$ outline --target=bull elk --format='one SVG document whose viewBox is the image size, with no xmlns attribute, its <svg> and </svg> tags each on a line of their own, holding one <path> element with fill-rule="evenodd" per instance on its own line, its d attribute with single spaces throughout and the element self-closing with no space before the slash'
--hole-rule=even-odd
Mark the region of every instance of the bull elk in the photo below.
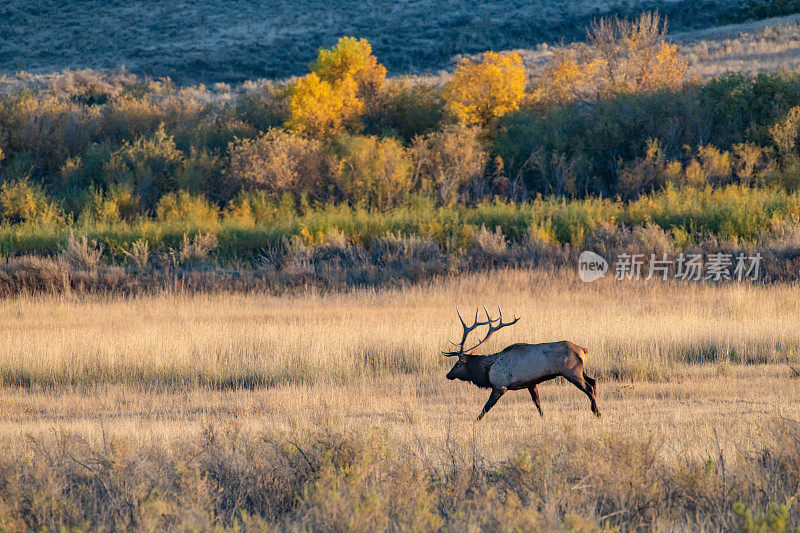
<svg viewBox="0 0 800 533">
<path fill-rule="evenodd" d="M 474 350 L 485 343 L 495 332 L 520 321 L 517 317 L 509 322 L 503 322 L 502 312 L 498 306 L 499 317 L 492 318 L 484 306 L 486 320 L 479 320 L 477 307 L 473 324 L 468 326 L 457 311 L 463 330 L 462 340 L 459 344 L 450 341 L 457 349 L 453 351 L 441 351 L 444 356 L 459 358 L 446 377 L 451 380 L 457 379 L 470 382 L 482 388 L 489 388 L 493 391 L 477 419 L 481 420 L 506 391 L 527 388 L 538 411 L 543 416 L 537 389 L 537 384 L 561 376 L 585 393 L 590 399 L 592 412 L 599 417 L 600 413 L 597 407 L 595 398 L 597 382 L 583 371 L 588 350 L 568 341 L 533 344 L 519 343 L 508 346 L 500 352 L 488 355 L 471 355 Z M 464 348 L 468 335 L 480 326 L 489 326 L 486 336 L 471 348 Z"/>
</svg>

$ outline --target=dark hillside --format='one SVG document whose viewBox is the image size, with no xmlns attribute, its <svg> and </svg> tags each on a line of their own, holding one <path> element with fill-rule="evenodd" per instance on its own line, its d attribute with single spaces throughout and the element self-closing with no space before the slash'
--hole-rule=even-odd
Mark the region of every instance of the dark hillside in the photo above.
<svg viewBox="0 0 800 533">
<path fill-rule="evenodd" d="M 180 83 L 238 82 L 255 78 L 281 78 L 305 73 L 317 49 L 331 47 L 342 34 L 367 38 L 386 67 L 394 74 L 428 72 L 448 67 L 453 55 L 500 49 L 527 48 L 542 43 L 583 38 L 585 26 L 595 17 L 616 13 L 631 15 L 656 7 L 669 17 L 671 29 L 701 28 L 754 16 L 776 14 L 775 10 L 741 8 L 742 2 L 727 0 L 632 0 L 613 2 L 605 0 L 535 0 L 523 2 L 477 0 L 466 2 L 458 0 L 408 0 L 396 3 L 377 0 L 348 0 L 297 2 L 282 0 L 167 0 L 85 0 L 13 0 L 0 3 L 0 73 L 57 71 L 67 68 L 117 68 L 124 64 L 131 72 L 158 77 L 169 76 Z"/>
</svg>

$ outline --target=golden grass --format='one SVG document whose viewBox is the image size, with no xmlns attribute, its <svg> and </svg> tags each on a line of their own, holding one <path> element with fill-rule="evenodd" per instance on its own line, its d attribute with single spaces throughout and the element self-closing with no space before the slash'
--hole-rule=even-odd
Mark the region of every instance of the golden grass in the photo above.
<svg viewBox="0 0 800 533">
<path fill-rule="evenodd" d="M 6 388 L 0 395 L 0 437 L 18 441 L 28 435 L 45 435 L 55 430 L 71 432 L 98 443 L 104 435 L 123 436 L 141 444 L 170 443 L 196 437 L 208 425 L 256 433 L 296 434 L 324 426 L 357 431 L 375 427 L 387 432 L 412 457 L 440 462 L 453 442 L 467 453 L 474 439 L 481 457 L 491 461 L 502 460 L 546 435 L 556 438 L 577 434 L 583 439 L 598 440 L 609 435 L 625 435 L 642 439 L 653 438 L 665 458 L 705 456 L 721 445 L 733 454 L 754 450 L 762 444 L 764 433 L 781 417 L 800 421 L 800 382 L 790 376 L 785 366 L 763 365 L 747 367 L 687 369 L 684 377 L 667 383 L 601 382 L 598 403 L 604 415 L 599 421 L 591 414 L 585 396 L 572 386 L 553 382 L 539 387 L 545 416 L 540 418 L 525 390 L 507 393 L 481 423 L 472 424 L 489 393 L 465 384 L 448 382 L 440 375 L 395 377 L 354 385 L 286 385 L 268 389 L 225 391 L 201 390 L 146 392 L 131 386 L 101 386 L 85 392 L 61 390 L 34 393 Z"/>
<path fill-rule="evenodd" d="M 461 277 L 397 290 L 280 296 L 229 294 L 178 296 L 169 294 L 136 298 L 21 298 L 0 302 L 0 369 L 6 384 L 0 396 L 0 434 L 23 434 L 61 426 L 97 437 L 100 428 L 161 438 L 196 431 L 205 423 L 237 424 L 252 429 L 295 429 L 313 426 L 322 416 L 336 419 L 337 423 L 386 427 L 410 446 L 420 442 L 425 450 L 437 450 L 450 429 L 466 440 L 487 393 L 469 385 L 445 381 L 444 374 L 452 362 L 437 351 L 460 333 L 454 306 L 467 310 L 477 304 L 501 305 L 508 316 L 517 313 L 523 320 L 493 338 L 486 350 L 495 350 L 513 342 L 536 342 L 569 339 L 589 349 L 588 374 L 600 377 L 601 423 L 591 418 L 585 397 L 571 386 L 549 384 L 542 391 L 546 420 L 540 422 L 526 393 L 508 393 L 477 430 L 483 445 L 497 457 L 505 455 L 509 431 L 520 444 L 530 432 L 575 430 L 590 436 L 618 430 L 664 438 L 677 431 L 682 450 L 706 450 L 714 427 L 745 444 L 762 421 L 778 415 L 799 418 L 797 384 L 786 361 L 795 362 L 800 344 L 800 292 L 795 284 L 770 286 L 640 283 L 606 280 L 586 285 L 569 276 L 512 271 Z"/>
<path fill-rule="evenodd" d="M 605 378 L 663 380 L 682 375 L 681 362 L 785 363 L 787 357 L 795 357 L 800 346 L 800 304 L 797 285 L 770 286 L 637 283 L 608 280 L 588 285 L 570 277 L 512 271 L 470 276 L 403 289 L 382 291 L 364 290 L 333 294 L 304 293 L 291 296 L 241 295 L 156 296 L 133 298 L 19 298 L 0 302 L 0 374 L 6 384 L 29 387 L 119 383 L 150 387 L 190 387 L 198 384 L 220 389 L 296 383 L 345 383 L 400 374 L 427 375 L 443 371 L 449 363 L 438 351 L 461 332 L 454 312 L 457 305 L 467 313 L 477 305 L 502 306 L 506 315 L 518 314 L 523 320 L 493 338 L 486 350 L 496 350 L 513 342 L 540 342 L 567 339 L 589 348 L 589 371 Z"/>
<path fill-rule="evenodd" d="M 0 302 L 0 442 L 5 450 L 0 463 L 0 526 L 11 529 L 48 527 L 173 529 L 242 524 L 300 530 L 497 529 L 599 526 L 730 529 L 743 526 L 752 508 L 755 522 L 797 520 L 797 508 L 771 516 L 770 505 L 789 497 L 797 473 L 791 420 L 800 420 L 800 381 L 792 374 L 800 344 L 798 286 L 670 284 L 605 280 L 586 285 L 568 275 L 510 271 L 459 277 L 395 290 L 273 296 L 250 294 L 159 295 L 135 298 L 19 298 Z M 604 418 L 592 417 L 586 397 L 572 386 L 553 381 L 539 387 L 545 416 L 540 419 L 526 391 L 508 392 L 480 424 L 473 422 L 489 393 L 443 377 L 451 362 L 437 351 L 460 332 L 453 308 L 485 303 L 523 317 L 517 326 L 503 330 L 487 349 L 496 349 L 512 342 L 569 339 L 589 348 L 588 374 L 600 376 L 598 402 Z"/>
</svg>

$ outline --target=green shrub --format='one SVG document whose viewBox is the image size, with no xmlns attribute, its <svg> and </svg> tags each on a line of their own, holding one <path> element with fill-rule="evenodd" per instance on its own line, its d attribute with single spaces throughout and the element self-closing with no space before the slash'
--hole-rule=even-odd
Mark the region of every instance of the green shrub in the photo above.
<svg viewBox="0 0 800 533">
<path fill-rule="evenodd" d="M 159 201 L 156 207 L 156 215 L 158 220 L 169 223 L 201 228 L 215 227 L 219 221 L 219 210 L 211 204 L 202 196 L 194 196 L 184 191 L 165 194 Z"/>
<path fill-rule="evenodd" d="M 290 223 L 296 219 L 297 215 L 293 196 L 286 194 L 279 203 L 264 191 L 257 190 L 255 191 L 244 191 L 231 201 L 225 214 L 226 219 L 235 221 L 242 226 L 265 225 L 271 225 L 279 222 Z"/>
<path fill-rule="evenodd" d="M 667 180 L 666 163 L 663 151 L 658 141 L 654 139 L 648 139 L 644 158 L 638 158 L 631 163 L 621 165 L 617 187 L 620 195 L 624 198 L 628 199 L 637 197 L 642 193 L 660 189 Z"/>
<path fill-rule="evenodd" d="M 333 151 L 340 159 L 335 172 L 335 182 L 345 197 L 352 205 L 361 205 L 383 209 L 396 205 L 403 200 L 410 191 L 412 186 L 411 165 L 402 146 L 399 142 L 391 138 L 380 139 L 374 136 L 360 136 L 340 135 L 334 140 Z"/>
<path fill-rule="evenodd" d="M 703 122 L 695 122 L 698 127 L 702 125 L 709 134 L 705 142 L 726 149 L 734 144 L 749 141 L 761 146 L 766 146 L 771 142 L 770 129 L 776 122 L 785 118 L 790 108 L 800 105 L 800 75 L 789 71 L 783 71 L 772 73 L 763 73 L 753 76 L 742 74 L 729 74 L 713 79 L 697 88 L 696 107 L 702 114 L 698 116 Z M 703 143 L 697 142 L 683 144 L 697 145 Z"/>
<path fill-rule="evenodd" d="M 800 104 L 800 74 L 783 72 L 755 76 L 729 75 L 701 84 L 690 84 L 680 89 L 649 94 L 612 95 L 591 106 L 562 106 L 543 113 L 533 108 L 524 109 L 502 118 L 493 151 L 502 157 L 510 177 L 522 180 L 531 192 L 543 194 L 569 192 L 566 185 L 573 181 L 576 193 L 614 195 L 618 189 L 619 171 L 639 158 L 648 139 L 658 139 L 665 159 L 689 164 L 683 147 L 715 146 L 722 155 L 743 143 L 761 147 L 772 145 L 775 125 L 786 121 L 791 108 Z M 723 171 L 721 182 L 730 180 Z"/>
<path fill-rule="evenodd" d="M 45 224 L 55 224 L 61 220 L 58 209 L 47 197 L 41 188 L 31 184 L 26 180 L 3 183 L 0 187 L 0 217 L 4 222 L 13 223 L 33 222 Z"/>
<path fill-rule="evenodd" d="M 238 139 L 229 145 L 230 161 L 230 176 L 235 185 L 246 190 L 263 190 L 276 199 L 288 193 L 298 198 L 303 195 L 319 198 L 325 198 L 330 183 L 331 169 L 331 160 L 324 152 L 321 142 L 277 129 L 270 129 L 256 139 Z"/>
<path fill-rule="evenodd" d="M 383 91 L 377 95 L 376 100 L 367 110 L 363 118 L 366 133 L 382 136 L 396 136 L 406 142 L 411 141 L 414 137 L 434 132 L 440 125 L 445 115 L 444 102 L 439 93 L 434 87 L 423 84 L 414 84 L 406 79 L 394 81 L 389 81 Z"/>
<path fill-rule="evenodd" d="M 265 82 L 261 85 L 257 85 L 253 82 L 245 82 L 244 87 L 246 92 L 240 100 L 237 107 L 237 115 L 244 121 L 260 131 L 264 131 L 274 127 L 278 127 L 285 123 L 289 116 L 288 104 L 286 92 L 286 87 L 272 82 Z"/>
<path fill-rule="evenodd" d="M 131 221 L 139 211 L 138 198 L 134 193 L 132 187 L 128 184 L 113 184 L 105 191 L 98 189 L 92 194 L 90 207 L 92 216 L 95 220 L 109 222 L 124 220 Z"/>
<path fill-rule="evenodd" d="M 185 161 L 183 153 L 177 150 L 173 138 L 167 135 L 162 124 L 151 136 L 138 138 L 132 143 L 127 142 L 119 149 L 110 154 L 109 160 L 104 167 L 106 184 L 127 184 L 132 186 L 145 208 L 152 208 L 163 194 L 177 189 L 176 176 L 184 167 Z"/>
<path fill-rule="evenodd" d="M 223 179 L 224 164 L 222 158 L 214 155 L 205 149 L 191 147 L 182 167 L 178 169 L 175 178 L 175 187 L 180 190 L 184 190 L 196 194 L 205 194 L 215 200 L 228 200 L 233 194 L 233 185 Z"/>
<path fill-rule="evenodd" d="M 62 182 L 67 189 L 81 189 L 102 184 L 106 182 L 106 164 L 108 163 L 112 150 L 108 144 L 102 143 L 91 143 L 81 155 L 66 160 L 60 171 Z"/>
<path fill-rule="evenodd" d="M 499 131 L 492 151 L 503 158 L 509 178 L 521 181 L 533 194 L 616 195 L 619 169 L 640 157 L 649 139 L 657 139 L 665 158 L 678 160 L 683 154 L 683 146 L 699 146 L 703 140 L 698 124 L 707 119 L 708 113 L 700 106 L 693 88 L 689 87 L 678 91 L 633 95 L 620 95 L 599 101 L 596 105 L 576 107 L 572 105 L 557 108 L 545 114 L 529 109 L 510 114 L 500 120 Z"/>
<path fill-rule="evenodd" d="M 479 129 L 460 125 L 446 127 L 443 131 L 415 138 L 410 152 L 414 163 L 415 180 L 424 191 L 433 191 L 442 203 L 448 203 L 457 200 L 464 186 L 482 177 L 487 161 L 487 155 L 479 140 Z"/>
<path fill-rule="evenodd" d="M 206 110 L 206 115 L 197 122 L 192 121 L 183 125 L 173 133 L 176 146 L 185 153 L 190 153 L 193 149 L 199 152 L 205 151 L 215 156 L 226 154 L 229 144 L 238 138 L 254 138 L 260 130 L 249 123 L 242 117 L 238 115 L 236 109 L 216 109 L 212 108 Z"/>
</svg>

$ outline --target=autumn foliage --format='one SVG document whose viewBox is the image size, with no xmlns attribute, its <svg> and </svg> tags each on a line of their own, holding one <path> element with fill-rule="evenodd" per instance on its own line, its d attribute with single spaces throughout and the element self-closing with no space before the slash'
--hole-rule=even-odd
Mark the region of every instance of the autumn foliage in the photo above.
<svg viewBox="0 0 800 533">
<path fill-rule="evenodd" d="M 526 73 L 519 54 L 513 52 L 499 53 L 490 51 L 483 55 L 482 61 L 478 62 L 465 58 L 460 61 L 451 79 L 443 89 L 443 95 L 450 111 L 460 122 L 471 125 L 486 126 L 496 119 L 518 108 L 525 95 Z"/>
<path fill-rule="evenodd" d="M 298 133 L 312 137 L 325 137 L 337 132 L 347 125 L 354 126 L 365 109 L 365 102 L 374 98 L 375 94 L 382 89 L 385 83 L 386 70 L 371 53 L 371 47 L 367 40 L 344 36 L 332 50 L 320 50 L 317 60 L 312 66 L 312 72 L 298 80 L 289 89 L 289 107 L 290 117 L 287 123 L 288 128 Z"/>
<path fill-rule="evenodd" d="M 674 89 L 682 83 L 687 69 L 687 63 L 674 44 L 665 41 L 667 29 L 665 20 L 656 12 L 642 14 L 638 19 L 631 21 L 623 19 L 602 19 L 592 25 L 587 36 L 587 43 L 568 48 L 559 52 L 554 62 L 539 79 L 532 94 L 533 101 L 546 100 L 560 102 L 575 99 L 583 101 L 593 101 L 612 94 L 645 92 L 660 89 Z"/>
<path fill-rule="evenodd" d="M 384 87 L 387 72 L 384 66 L 378 63 L 376 58 L 372 53 L 371 46 L 367 40 L 350 37 L 343 37 L 338 41 L 337 46 L 330 50 L 320 50 L 316 61 L 312 66 L 312 70 L 322 79 L 330 84 L 335 85 L 349 78 L 356 82 L 358 96 L 365 99 L 370 98 Z"/>
<path fill-rule="evenodd" d="M 250 228 L 278 220 L 295 235 L 302 227 L 292 222 L 294 214 L 340 208 L 380 212 L 406 208 L 411 219 L 423 205 L 446 210 L 486 200 L 527 201 L 537 197 L 620 198 L 627 201 L 689 188 L 692 194 L 734 186 L 775 188 L 796 195 L 800 188 L 800 74 L 792 72 L 734 75 L 684 85 L 686 62 L 665 37 L 665 22 L 655 13 L 631 21 L 612 19 L 594 23 L 586 43 L 556 48 L 550 65 L 527 70 L 518 53 L 485 52 L 482 57 L 462 60 L 445 84 L 437 77 L 386 79 L 387 73 L 365 40 L 345 36 L 332 49 L 320 50 L 308 74 L 290 83 L 255 81 L 236 87 L 179 87 L 170 81 L 81 73 L 82 84 L 68 90 L 59 85 L 32 90 L 10 89 L 0 96 L 0 229 L 39 225 L 56 228 L 77 224 L 201 224 L 204 231 L 215 231 L 229 222 Z M 457 232 L 464 220 L 434 223 L 429 232 L 445 245 L 445 231 Z M 560 231 L 559 242 L 579 242 L 589 229 Z M 0 255 L 17 249 L 19 238 L 0 236 Z M 491 242 L 499 219 L 486 219 L 486 242 Z M 751 237 L 762 222 L 726 234 Z M 107 248 L 120 255 L 133 249 L 116 244 Z M 535 233 L 550 236 L 547 221 Z M 309 228 L 316 242 L 321 228 Z"/>
<path fill-rule="evenodd" d="M 321 137 L 339 131 L 345 123 L 357 117 L 362 112 L 362 104 L 355 95 L 355 84 L 352 79 L 344 80 L 336 86 L 320 78 L 317 74 L 312 72 L 298 80 L 290 89 L 290 100 L 289 104 L 291 116 L 286 125 L 291 130 L 301 134 L 313 137 Z"/>
</svg>

